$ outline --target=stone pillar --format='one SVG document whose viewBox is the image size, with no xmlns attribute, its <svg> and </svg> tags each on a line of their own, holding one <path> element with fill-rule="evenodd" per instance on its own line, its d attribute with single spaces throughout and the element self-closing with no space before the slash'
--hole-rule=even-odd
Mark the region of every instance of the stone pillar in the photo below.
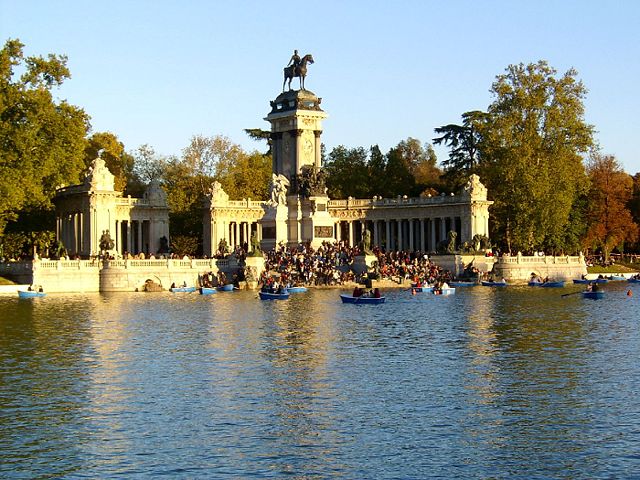
<svg viewBox="0 0 640 480">
<path fill-rule="evenodd" d="M 434 218 L 430 218 L 429 220 L 430 228 L 430 250 L 435 252 L 436 248 L 436 223 Z"/>
<path fill-rule="evenodd" d="M 390 251 L 391 249 L 390 238 L 391 240 L 391 235 L 390 231 L 391 229 L 389 220 L 385 220 L 385 232 L 386 236 L 385 241 L 385 247 L 386 251 Z"/>
<path fill-rule="evenodd" d="M 415 250 L 414 245 L 414 224 L 415 220 L 413 219 L 409 219 L 409 246 L 409 250 L 413 251 Z"/>
<path fill-rule="evenodd" d="M 322 130 L 314 130 L 315 140 L 315 165 L 317 169 L 321 168 L 321 138 Z"/>
<path fill-rule="evenodd" d="M 403 250 L 403 228 L 403 221 L 404 220 L 401 219 L 397 220 L 397 245 L 396 249 L 399 250 Z"/>
<path fill-rule="evenodd" d="M 379 221 L 375 220 L 373 222 L 373 241 L 374 245 L 379 247 L 381 242 L 380 241 L 379 234 L 380 234 L 378 222 Z"/>
<path fill-rule="evenodd" d="M 446 231 L 446 221 L 445 217 L 441 217 L 443 218 L 440 218 L 440 239 L 441 241 L 447 238 Z"/>
<path fill-rule="evenodd" d="M 424 218 L 420 218 L 419 223 L 420 227 L 420 234 L 419 232 L 420 240 L 420 249 L 423 253 L 424 252 L 426 251 L 425 232 L 425 223 Z"/>
<path fill-rule="evenodd" d="M 349 240 L 349 244 L 348 242 L 349 247 L 353 247 L 354 245 L 354 234 L 355 236 L 354 227 L 354 221 L 350 220 L 349 222 L 348 220 L 349 236 L 348 234 Z"/>
</svg>

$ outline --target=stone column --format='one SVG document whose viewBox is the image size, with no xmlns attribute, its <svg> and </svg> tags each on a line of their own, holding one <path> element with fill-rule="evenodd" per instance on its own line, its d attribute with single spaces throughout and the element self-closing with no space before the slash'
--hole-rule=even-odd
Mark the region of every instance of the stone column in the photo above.
<svg viewBox="0 0 640 480">
<path fill-rule="evenodd" d="M 445 239 L 446 239 L 447 235 L 446 234 L 446 221 L 445 217 L 441 217 L 440 220 L 440 239 L 441 241 Z"/>
<path fill-rule="evenodd" d="M 419 237 L 420 235 L 420 249 L 423 253 L 424 252 L 426 251 L 425 232 L 425 223 L 424 218 L 420 218 L 419 220 L 420 230 Z"/>
<path fill-rule="evenodd" d="M 409 219 L 409 246 L 409 250 L 413 251 L 415 250 L 414 245 L 414 225 L 415 219 Z"/>
<path fill-rule="evenodd" d="M 403 222 L 402 218 L 397 221 L 398 234 L 397 235 L 397 245 L 396 249 L 399 250 L 403 250 Z"/>
<path fill-rule="evenodd" d="M 436 248 L 436 223 L 434 218 L 430 218 L 429 220 L 430 226 L 430 250 L 435 252 Z"/>
<path fill-rule="evenodd" d="M 391 236 L 390 230 L 391 230 L 390 226 L 390 222 L 389 220 L 385 220 L 385 232 L 386 236 L 385 241 L 385 247 L 386 251 L 390 251 L 391 250 L 391 246 L 390 242 Z"/>
<path fill-rule="evenodd" d="M 314 131 L 315 139 L 315 165 L 318 170 L 321 166 L 321 138 L 322 130 L 316 130 Z"/>
<path fill-rule="evenodd" d="M 373 224 L 373 244 L 376 246 L 380 246 L 380 240 L 379 236 L 380 232 L 379 231 L 378 221 L 374 219 Z"/>
<path fill-rule="evenodd" d="M 349 236 L 349 241 L 348 245 L 351 247 L 355 246 L 354 245 L 354 233 L 355 235 L 354 228 L 354 223 L 351 219 L 349 222 L 348 220 L 348 225 L 349 233 L 348 238 Z"/>
</svg>

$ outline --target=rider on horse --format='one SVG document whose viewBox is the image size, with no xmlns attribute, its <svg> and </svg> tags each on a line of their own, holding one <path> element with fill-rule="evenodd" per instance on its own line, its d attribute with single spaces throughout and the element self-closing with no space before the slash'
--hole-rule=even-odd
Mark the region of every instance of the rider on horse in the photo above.
<svg viewBox="0 0 640 480">
<path fill-rule="evenodd" d="M 299 65 L 300 65 L 301 59 L 298 53 L 297 49 L 295 49 L 293 54 L 287 66 L 289 66 L 293 65 L 293 70 L 294 74 L 297 73 Z"/>
</svg>

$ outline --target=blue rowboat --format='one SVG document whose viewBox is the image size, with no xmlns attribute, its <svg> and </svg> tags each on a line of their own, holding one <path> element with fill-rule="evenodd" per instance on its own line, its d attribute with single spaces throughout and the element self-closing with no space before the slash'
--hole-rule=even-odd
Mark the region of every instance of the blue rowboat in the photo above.
<svg viewBox="0 0 640 480">
<path fill-rule="evenodd" d="M 453 281 L 448 283 L 453 287 L 474 287 L 480 285 L 479 283 L 471 281 Z"/>
<path fill-rule="evenodd" d="M 169 290 L 173 293 L 191 293 L 196 291 L 196 286 L 191 286 L 193 287 L 173 287 Z"/>
<path fill-rule="evenodd" d="M 42 297 L 46 296 L 46 293 L 37 291 L 20 290 L 18 293 L 19 298 L 31 298 Z"/>
<path fill-rule="evenodd" d="M 627 278 L 621 275 L 612 275 L 608 277 L 608 280 L 613 281 L 623 281 Z"/>
<path fill-rule="evenodd" d="M 455 288 L 449 287 L 450 288 L 435 289 L 433 292 L 433 294 L 438 295 L 450 295 L 455 294 Z"/>
<path fill-rule="evenodd" d="M 583 298 L 594 299 L 599 299 L 604 298 L 605 292 L 601 290 L 597 290 L 599 291 L 592 291 L 582 292 Z"/>
<path fill-rule="evenodd" d="M 267 292 L 260 291 L 259 296 L 261 300 L 284 300 L 288 299 L 290 295 L 288 291 L 289 290 L 284 289 L 283 293 Z"/>
<path fill-rule="evenodd" d="M 481 282 L 483 286 L 494 287 L 506 287 L 507 285 L 508 284 L 504 281 L 483 281 Z"/>
<path fill-rule="evenodd" d="M 231 284 L 227 284 L 220 286 L 216 287 L 218 291 L 222 291 L 226 292 L 235 290 L 234 289 L 234 286 L 231 282 Z"/>
<path fill-rule="evenodd" d="M 629 278 L 626 280 L 630 283 L 640 283 L 640 278 Z"/>
<path fill-rule="evenodd" d="M 560 288 L 564 287 L 565 283 L 564 281 L 548 281 L 546 282 L 545 282 L 541 285 L 542 287 L 551 288 Z"/>
<path fill-rule="evenodd" d="M 411 290 L 417 293 L 430 293 L 432 292 L 434 287 L 432 286 L 427 286 L 415 287 L 415 286 L 411 288 Z"/>
<path fill-rule="evenodd" d="M 290 293 L 302 293 L 307 292 L 308 289 L 306 287 L 302 286 L 296 286 L 292 287 L 288 287 L 287 289 L 289 292 Z"/>
<path fill-rule="evenodd" d="M 354 297 L 351 295 L 344 294 L 340 294 L 340 296 L 342 303 L 357 304 L 380 304 L 385 303 L 386 297 L 383 296 L 379 297 L 368 297 L 362 296 Z"/>
<path fill-rule="evenodd" d="M 576 284 L 591 284 L 589 283 L 596 284 L 594 283 L 603 284 L 608 283 L 609 280 L 608 280 L 604 278 L 598 278 L 596 279 L 591 280 L 585 279 L 573 279 L 573 283 Z"/>
<path fill-rule="evenodd" d="M 206 287 L 201 287 L 199 290 L 200 294 L 205 295 L 216 294 L 217 292 L 218 291 L 214 288 Z"/>
</svg>

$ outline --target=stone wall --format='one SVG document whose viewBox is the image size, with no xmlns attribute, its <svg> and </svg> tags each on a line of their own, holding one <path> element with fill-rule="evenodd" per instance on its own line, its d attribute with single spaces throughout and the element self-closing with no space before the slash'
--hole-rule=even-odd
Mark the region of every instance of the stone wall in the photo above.
<svg viewBox="0 0 640 480">
<path fill-rule="evenodd" d="M 548 277 L 553 280 L 569 280 L 580 277 L 587 274 L 587 270 L 584 256 L 526 256 L 519 255 L 515 256 L 505 256 L 496 258 L 496 262 L 493 267 L 493 274 L 498 278 L 504 278 L 510 283 L 526 282 L 531 278 L 531 274 L 534 273 L 542 277 Z"/>
<path fill-rule="evenodd" d="M 17 283 L 28 285 L 32 284 L 41 285 L 47 293 L 77 292 L 123 292 L 140 291 L 148 279 L 159 284 L 166 290 L 174 283 L 179 286 L 185 282 L 190 286 L 196 285 L 199 275 L 209 272 L 216 274 L 221 270 L 230 276 L 240 268 L 239 262 L 233 259 L 145 260 L 113 260 L 104 262 L 96 260 L 37 260 L 33 262 L 15 262 L 0 264 L 0 275 L 6 276 Z"/>
</svg>

